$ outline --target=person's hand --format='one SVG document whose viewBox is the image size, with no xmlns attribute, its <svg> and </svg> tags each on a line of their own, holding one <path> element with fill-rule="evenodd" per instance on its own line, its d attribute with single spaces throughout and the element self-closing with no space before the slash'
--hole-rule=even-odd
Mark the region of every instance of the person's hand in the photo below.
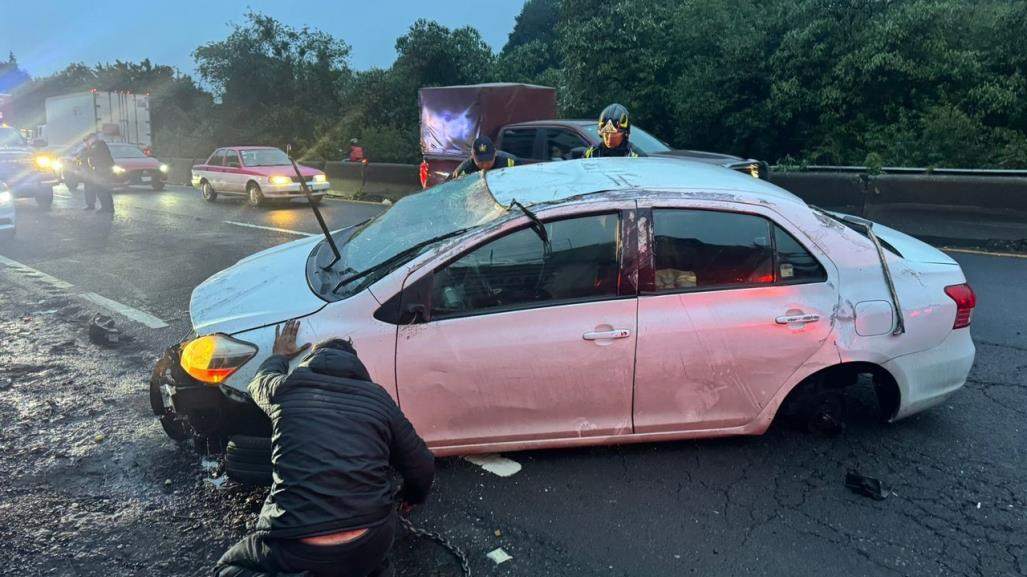
<svg viewBox="0 0 1027 577">
<path fill-rule="evenodd" d="M 310 347 L 309 342 L 297 348 L 296 342 L 298 331 L 300 324 L 298 320 L 290 320 L 285 323 L 284 328 L 275 327 L 275 339 L 272 354 L 282 356 L 290 360 L 306 350 Z"/>
</svg>

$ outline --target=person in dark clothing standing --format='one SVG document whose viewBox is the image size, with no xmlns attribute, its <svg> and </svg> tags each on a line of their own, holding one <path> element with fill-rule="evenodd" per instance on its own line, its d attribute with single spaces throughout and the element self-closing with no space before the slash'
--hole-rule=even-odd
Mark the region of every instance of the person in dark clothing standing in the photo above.
<svg viewBox="0 0 1027 577">
<path fill-rule="evenodd" d="M 600 145 L 589 147 L 584 154 L 585 158 L 609 157 L 639 157 L 639 153 L 632 149 L 629 142 L 630 130 L 630 120 L 628 110 L 622 105 L 615 103 L 608 106 L 602 111 L 598 123 L 598 130 L 601 140 Z"/>
<path fill-rule="evenodd" d="M 401 507 L 406 512 L 427 499 L 434 479 L 434 457 L 386 390 L 374 383 L 348 340 L 332 339 L 317 344 L 293 372 L 288 374 L 289 361 L 309 348 L 295 346 L 300 321 L 289 321 L 276 337 L 272 356 L 263 362 L 248 388 L 256 404 L 272 418 L 274 482 L 253 533 L 235 544 L 219 559 L 214 574 L 219 577 L 251 577 L 298 575 L 318 577 L 382 577 L 394 575 L 388 559 L 398 522 L 389 470 L 391 465 L 402 474 Z"/>
<path fill-rule="evenodd" d="M 100 212 L 114 213 L 113 197 L 110 189 L 112 171 L 115 163 L 108 145 L 96 133 L 87 137 L 86 145 L 82 152 L 82 160 L 90 175 L 84 180 L 85 210 L 93 210 L 98 197 L 100 202 Z"/>
<path fill-rule="evenodd" d="M 471 157 L 461 162 L 450 176 L 451 179 L 481 171 L 486 172 L 496 167 L 500 168 L 513 167 L 517 165 L 517 160 L 514 156 L 496 149 L 492 141 L 486 136 L 480 136 L 473 141 Z"/>
</svg>

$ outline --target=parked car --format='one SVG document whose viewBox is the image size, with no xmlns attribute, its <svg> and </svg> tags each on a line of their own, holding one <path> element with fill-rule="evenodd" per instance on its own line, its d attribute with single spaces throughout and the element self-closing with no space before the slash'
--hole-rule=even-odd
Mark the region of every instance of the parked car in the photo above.
<svg viewBox="0 0 1027 577">
<path fill-rule="evenodd" d="M 46 152 L 32 148 L 19 131 L 12 127 L 0 124 L 0 182 L 5 182 L 16 198 L 34 198 L 40 207 L 48 208 L 52 205 L 53 197 L 52 187 L 58 183 L 53 171 L 54 157 Z"/>
<path fill-rule="evenodd" d="M 163 190 L 167 181 L 168 165 L 153 157 L 148 155 L 138 145 L 119 143 L 107 143 L 115 163 L 114 167 L 108 181 L 116 187 L 148 185 L 155 191 Z M 60 154 L 60 177 L 69 190 L 74 190 L 90 177 L 90 173 L 78 158 L 84 145 L 77 143 Z"/>
<path fill-rule="evenodd" d="M 193 187 L 200 190 L 205 200 L 213 203 L 219 195 L 231 195 L 244 196 L 251 206 L 259 206 L 269 199 L 283 199 L 306 198 L 288 155 L 279 149 L 271 147 L 240 146 L 216 149 L 204 164 L 193 166 L 191 182 Z M 323 171 L 314 168 L 300 165 L 299 169 L 311 192 L 315 202 L 320 202 L 330 185 Z"/>
<path fill-rule="evenodd" d="M 0 182 L 0 241 L 9 240 L 15 236 L 16 228 L 16 209 L 13 195 L 6 183 Z"/>
<path fill-rule="evenodd" d="M 566 161 L 490 171 L 484 178 L 457 179 L 403 199 L 372 221 L 332 233 L 342 255 L 336 264 L 324 238 L 310 237 L 260 252 L 211 277 L 193 291 L 190 307 L 193 333 L 161 358 L 150 385 L 153 407 L 171 435 L 200 438 L 202 446 L 222 447 L 231 434 L 268 436 L 270 425 L 245 392 L 247 383 L 271 350 L 276 324 L 300 318 L 300 343 L 332 337 L 349 337 L 372 375 L 396 400 L 436 454 L 448 455 L 764 433 L 781 408 L 798 421 L 814 427 L 843 418 L 844 390 L 865 374 L 873 380 L 885 420 L 898 420 L 942 402 L 964 384 L 976 353 L 969 329 L 975 298 L 958 264 L 942 252 L 900 232 L 857 219 L 813 209 L 796 196 L 765 181 L 709 164 L 658 157 Z"/>
</svg>

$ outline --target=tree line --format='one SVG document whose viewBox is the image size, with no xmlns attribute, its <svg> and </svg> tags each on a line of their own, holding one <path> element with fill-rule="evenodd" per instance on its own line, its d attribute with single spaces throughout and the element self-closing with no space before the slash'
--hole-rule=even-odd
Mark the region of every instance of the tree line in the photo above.
<svg viewBox="0 0 1027 577">
<path fill-rule="evenodd" d="M 503 49 L 495 54 L 474 27 L 450 28 L 421 19 L 395 41 L 397 57 L 390 67 L 352 70 L 346 41 L 315 29 L 290 27 L 264 14 L 251 13 L 222 40 L 200 46 L 193 52 L 200 81 L 149 60 L 87 66 L 77 63 L 50 77 L 30 79 L 13 58 L 0 66 L 0 86 L 16 84 L 10 112 L 14 120 L 42 119 L 42 100 L 47 96 L 88 88 L 150 92 L 156 150 L 166 156 L 205 156 L 214 146 L 232 143 L 292 144 L 306 159 L 339 159 L 350 138 L 360 138 L 372 161 L 413 162 L 419 161 L 417 91 L 419 87 L 487 82 L 525 82 L 556 87 L 562 116 L 592 118 L 609 102 L 623 102 L 632 112 L 634 122 L 676 147 L 709 150 L 764 159 L 772 163 L 1027 168 L 1027 2 L 1015 0 L 661 0 L 527 0 Z"/>
</svg>

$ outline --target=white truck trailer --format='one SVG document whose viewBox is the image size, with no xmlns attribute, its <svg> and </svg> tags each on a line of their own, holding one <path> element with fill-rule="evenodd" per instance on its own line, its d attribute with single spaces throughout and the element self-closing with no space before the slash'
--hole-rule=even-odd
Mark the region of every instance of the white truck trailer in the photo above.
<svg viewBox="0 0 1027 577">
<path fill-rule="evenodd" d="M 152 147 L 149 95 L 123 92 L 109 92 L 89 91 L 47 98 L 45 102 L 46 122 L 43 134 L 49 148 L 61 149 L 79 143 L 90 133 L 99 132 L 105 141 L 133 144 L 143 147 Z"/>
</svg>

